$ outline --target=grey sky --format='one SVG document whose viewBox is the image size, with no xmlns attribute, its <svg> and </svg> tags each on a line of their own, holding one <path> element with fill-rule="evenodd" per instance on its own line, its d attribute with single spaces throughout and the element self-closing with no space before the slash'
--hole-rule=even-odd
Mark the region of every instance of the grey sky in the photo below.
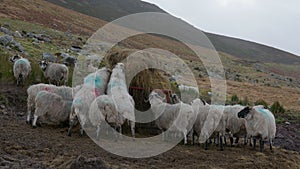
<svg viewBox="0 0 300 169">
<path fill-rule="evenodd" d="M 157 5 L 171 14 L 184 20 L 204 31 L 239 38 L 264 44 L 290 52 L 300 56 L 300 0 L 185 0 L 143 0 Z"/>
</svg>

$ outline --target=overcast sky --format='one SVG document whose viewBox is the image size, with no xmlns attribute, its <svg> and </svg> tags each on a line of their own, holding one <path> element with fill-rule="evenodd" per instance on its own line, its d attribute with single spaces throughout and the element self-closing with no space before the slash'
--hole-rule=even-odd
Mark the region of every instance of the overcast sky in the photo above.
<svg viewBox="0 0 300 169">
<path fill-rule="evenodd" d="M 281 49 L 295 54 L 300 56 L 300 0 L 143 0 L 155 4 L 169 13 L 186 21 L 198 28 L 204 31 L 239 38 L 256 42 Z"/>
</svg>

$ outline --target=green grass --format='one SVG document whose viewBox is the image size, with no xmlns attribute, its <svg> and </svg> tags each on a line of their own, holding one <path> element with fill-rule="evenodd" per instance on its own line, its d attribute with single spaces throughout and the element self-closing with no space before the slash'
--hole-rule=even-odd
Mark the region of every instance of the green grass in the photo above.
<svg viewBox="0 0 300 169">
<path fill-rule="evenodd" d="M 16 31 L 23 32 L 21 31 L 32 32 L 38 34 L 45 34 L 50 36 L 53 42 L 49 43 L 40 43 L 38 47 L 32 44 L 33 40 L 30 38 L 14 38 L 17 42 L 21 43 L 25 50 L 29 55 L 25 57 L 31 62 L 32 71 L 29 76 L 27 80 L 25 81 L 25 85 L 35 84 L 37 83 L 46 82 L 42 72 L 39 67 L 38 63 L 42 58 L 42 52 L 48 52 L 53 54 L 57 52 L 63 51 L 69 48 L 73 45 L 78 45 L 78 40 L 79 36 L 75 35 L 71 38 L 64 33 L 59 31 L 50 29 L 38 24 L 35 24 L 7 18 L 0 18 L 0 25 L 9 25 L 9 29 L 12 31 Z M 13 76 L 13 64 L 9 62 L 9 58 L 17 53 L 16 51 L 12 51 L 8 50 L 2 46 L 0 48 L 0 78 L 1 82 L 13 82 L 16 80 Z M 71 85 L 72 79 L 71 81 L 72 75 L 72 69 L 69 67 L 70 71 L 69 76 L 68 85 Z M 81 38 L 86 39 L 86 36 Z M 72 52 L 71 55 L 76 55 Z M 0 33 L 0 36 L 4 34 Z"/>
</svg>

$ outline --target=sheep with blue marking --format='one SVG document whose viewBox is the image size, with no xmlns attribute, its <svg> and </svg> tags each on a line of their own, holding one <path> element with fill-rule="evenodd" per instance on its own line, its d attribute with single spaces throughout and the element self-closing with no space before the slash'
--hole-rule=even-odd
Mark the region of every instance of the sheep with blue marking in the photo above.
<svg viewBox="0 0 300 169">
<path fill-rule="evenodd" d="M 71 112 L 69 119 L 69 124 L 70 124 L 68 132 L 68 135 L 71 136 L 71 131 L 73 127 L 73 126 L 77 125 L 78 121 L 79 120 L 80 120 L 81 130 L 80 128 L 80 132 L 81 136 L 83 133 L 83 129 L 84 125 L 88 122 L 88 112 L 90 108 L 91 103 L 93 102 L 95 98 L 101 95 L 105 94 L 105 93 L 110 75 L 110 70 L 106 68 L 102 68 L 97 71 L 93 73 L 90 74 L 84 78 L 84 82 L 82 88 L 75 94 L 72 107 Z"/>
<path fill-rule="evenodd" d="M 259 105 L 260 106 L 255 106 L 251 108 L 247 107 L 242 110 L 238 113 L 238 117 L 240 118 L 244 118 L 246 120 L 245 124 L 248 136 L 253 138 L 254 143 L 253 147 L 255 150 L 256 144 L 256 139 L 260 139 L 260 150 L 262 153 L 264 146 L 265 141 L 269 141 L 270 146 L 270 150 L 272 150 L 273 141 L 275 137 L 276 131 L 276 125 L 274 116 L 272 112 L 267 109 L 264 109 L 263 106 Z"/>
<path fill-rule="evenodd" d="M 130 122 L 131 131 L 132 137 L 135 137 L 135 111 L 134 113 L 135 107 L 135 103 L 132 97 L 128 92 L 125 76 L 125 65 L 122 63 L 118 63 L 114 68 L 112 71 L 112 74 L 109 81 L 107 89 L 107 93 L 112 99 L 115 104 L 115 105 L 117 112 L 116 116 L 122 116 Z M 121 120 L 119 121 L 114 122 L 119 125 L 119 128 L 121 132 L 121 127 L 120 123 L 124 123 L 122 118 L 117 118 Z"/>
<path fill-rule="evenodd" d="M 35 105 L 36 109 L 35 110 L 34 117 L 32 125 L 33 128 L 36 128 L 36 123 L 38 118 L 40 118 L 42 122 L 43 123 L 56 125 L 65 123 L 69 120 L 69 116 L 71 111 L 72 100 L 65 100 L 59 95 L 51 92 L 45 91 L 40 91 L 37 95 L 35 99 Z"/>
<path fill-rule="evenodd" d="M 57 86 L 49 84 L 44 84 L 40 83 L 42 84 L 31 85 L 27 90 L 27 96 L 28 94 L 27 101 L 27 117 L 26 121 L 29 125 L 30 123 L 31 117 L 35 108 L 35 99 L 37 95 L 40 91 L 46 91 L 52 93 L 54 93 L 60 96 L 65 100 L 73 100 L 73 94 L 75 94 L 81 87 L 82 86 L 77 86 L 73 88 L 65 86 Z"/>
<path fill-rule="evenodd" d="M 12 57 L 11 56 L 10 60 L 13 64 L 14 62 L 13 70 L 14 76 L 17 80 L 17 85 L 24 85 L 24 82 L 30 73 L 31 71 L 31 67 L 30 63 L 27 59 L 20 57 L 22 56 L 16 55 Z"/>
</svg>

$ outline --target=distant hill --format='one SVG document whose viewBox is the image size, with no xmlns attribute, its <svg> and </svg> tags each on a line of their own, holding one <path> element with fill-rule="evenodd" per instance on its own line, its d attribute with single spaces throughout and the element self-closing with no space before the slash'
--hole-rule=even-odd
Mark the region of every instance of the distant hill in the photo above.
<svg viewBox="0 0 300 169">
<path fill-rule="evenodd" d="M 239 58 L 251 61 L 255 61 L 273 63 L 278 63 L 282 64 L 295 65 L 300 64 L 300 57 L 287 52 L 263 45 L 239 39 L 232 38 L 209 33 L 205 33 L 218 51 L 224 52 Z M 108 21 L 110 21 L 126 15 L 135 13 L 144 12 L 160 12 L 167 13 L 155 5 L 150 3 L 137 0 L 46 0 L 48 1 L 67 8 L 92 16 Z"/>
<path fill-rule="evenodd" d="M 111 21 L 116 19 L 120 17 L 135 13 L 144 12 L 166 12 L 153 4 L 149 3 L 138 0 L 45 0 L 47 1 L 64 7 L 70 9 L 86 14 L 92 16 L 100 18 L 107 21 Z"/>
</svg>

